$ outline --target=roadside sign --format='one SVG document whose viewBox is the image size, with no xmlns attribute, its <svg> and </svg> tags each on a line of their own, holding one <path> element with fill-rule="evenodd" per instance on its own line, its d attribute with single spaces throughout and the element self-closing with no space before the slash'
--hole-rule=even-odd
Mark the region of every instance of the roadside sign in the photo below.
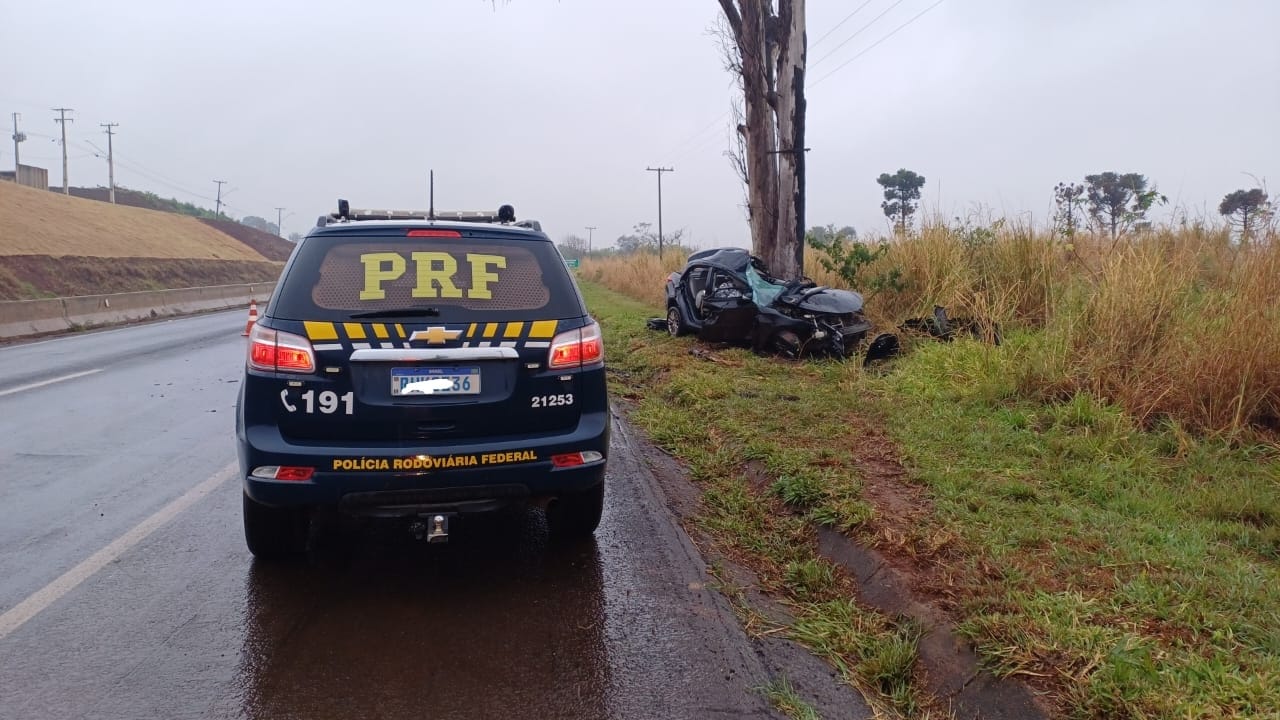
<svg viewBox="0 0 1280 720">
<path fill-rule="evenodd" d="M 580 260 L 577 258 L 573 258 L 571 259 L 566 259 L 566 263 L 567 267 L 572 268 L 578 268 L 580 264 Z"/>
</svg>

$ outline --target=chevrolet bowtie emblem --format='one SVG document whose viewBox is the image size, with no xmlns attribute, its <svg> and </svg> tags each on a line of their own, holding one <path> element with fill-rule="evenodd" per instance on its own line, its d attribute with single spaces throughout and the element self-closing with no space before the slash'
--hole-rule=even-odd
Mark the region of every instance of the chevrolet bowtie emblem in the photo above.
<svg viewBox="0 0 1280 720">
<path fill-rule="evenodd" d="M 444 327 L 440 326 L 436 326 L 425 330 L 414 331 L 410 337 L 410 341 L 423 341 L 429 344 L 441 344 L 458 338 L 461 334 L 461 330 L 448 330 Z"/>
</svg>

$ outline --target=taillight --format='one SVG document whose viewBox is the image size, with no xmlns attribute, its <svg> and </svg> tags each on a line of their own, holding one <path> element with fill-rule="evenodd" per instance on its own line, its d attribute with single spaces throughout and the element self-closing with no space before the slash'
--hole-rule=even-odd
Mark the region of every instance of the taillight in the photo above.
<svg viewBox="0 0 1280 720">
<path fill-rule="evenodd" d="M 583 367 L 601 364 L 604 359 L 604 349 L 599 325 L 594 322 L 585 327 L 561 333 L 554 338 L 550 348 L 548 364 L 549 369 L 563 369 Z"/>
<path fill-rule="evenodd" d="M 254 469 L 250 474 L 255 478 L 302 482 L 308 481 L 314 476 L 314 467 L 280 466 L 262 466 Z"/>
<path fill-rule="evenodd" d="M 552 455 L 551 459 L 554 468 L 563 468 L 574 467 L 597 462 L 603 459 L 603 455 L 599 452 L 590 450 L 579 452 Z"/>
<path fill-rule="evenodd" d="M 313 348 L 306 338 L 288 333 L 277 331 L 255 324 L 250 335 L 248 357 L 248 366 L 257 370 L 302 373 L 314 373 L 316 366 Z"/>
</svg>

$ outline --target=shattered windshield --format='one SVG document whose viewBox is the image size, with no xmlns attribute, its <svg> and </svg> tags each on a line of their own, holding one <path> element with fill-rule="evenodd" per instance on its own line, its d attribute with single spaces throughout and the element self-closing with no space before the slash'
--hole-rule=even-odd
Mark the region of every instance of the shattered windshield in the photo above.
<svg viewBox="0 0 1280 720">
<path fill-rule="evenodd" d="M 745 272 L 746 277 L 752 290 L 753 300 L 758 306 L 769 306 L 786 287 L 781 284 L 776 284 L 766 280 L 753 266 L 748 266 Z"/>
</svg>

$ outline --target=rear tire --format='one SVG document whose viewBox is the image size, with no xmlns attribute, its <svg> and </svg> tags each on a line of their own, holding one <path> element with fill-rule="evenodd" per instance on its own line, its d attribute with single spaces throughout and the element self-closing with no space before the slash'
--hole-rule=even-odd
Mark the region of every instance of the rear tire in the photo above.
<svg viewBox="0 0 1280 720">
<path fill-rule="evenodd" d="M 562 495 L 548 508 L 547 517 L 548 530 L 552 538 L 559 540 L 574 540 L 591 536 L 599 525 L 603 509 L 605 485 L 603 481 L 596 486 L 584 492 Z"/>
<path fill-rule="evenodd" d="M 667 328 L 670 335 L 674 337 L 679 337 L 688 334 L 689 328 L 684 319 L 682 313 L 677 305 L 671 305 L 668 310 L 667 317 Z"/>
<path fill-rule="evenodd" d="M 248 548 L 255 557 L 266 560 L 285 560 L 299 556 L 306 551 L 308 528 L 308 518 L 304 508 L 277 508 L 258 503 L 244 493 L 243 498 L 243 516 L 245 537 Z"/>
</svg>

